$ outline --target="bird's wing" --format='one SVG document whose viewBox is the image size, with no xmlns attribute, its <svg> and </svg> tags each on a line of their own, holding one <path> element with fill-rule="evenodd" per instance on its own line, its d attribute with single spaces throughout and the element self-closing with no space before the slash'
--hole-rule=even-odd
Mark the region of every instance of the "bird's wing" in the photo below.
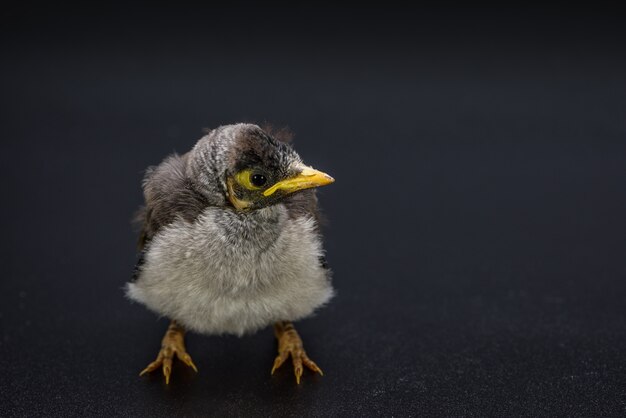
<svg viewBox="0 0 626 418">
<path fill-rule="evenodd" d="M 293 194 L 287 197 L 284 202 L 287 208 L 290 217 L 293 219 L 306 216 L 314 219 L 318 228 L 323 219 L 319 207 L 315 189 L 306 189 Z"/>
<path fill-rule="evenodd" d="M 296 193 L 286 198 L 285 202 L 290 218 L 295 219 L 301 217 L 309 217 L 315 220 L 316 231 L 321 235 L 320 227 L 326 221 L 319 207 L 315 189 L 308 189 Z M 321 256 L 319 261 L 321 266 L 326 269 L 328 268 L 327 262 L 324 256 Z"/>
<path fill-rule="evenodd" d="M 155 167 L 148 168 L 143 180 L 143 186 L 145 202 L 145 206 L 141 207 L 135 216 L 135 222 L 140 225 L 141 230 L 138 243 L 139 253 L 132 280 L 136 280 L 143 264 L 147 245 L 161 227 L 168 225 L 176 219 L 181 218 L 192 223 L 197 217 L 208 205 L 206 199 L 194 189 L 192 184 L 185 174 L 185 170 L 188 154 L 181 155 L 173 154 L 165 159 L 162 163 Z"/>
<path fill-rule="evenodd" d="M 181 155 L 173 154 L 165 159 L 162 163 L 155 167 L 150 167 L 147 171 L 143 181 L 143 186 L 145 202 L 145 206 L 140 209 L 135 220 L 141 225 L 141 232 L 138 245 L 140 251 L 145 247 L 160 228 L 169 224 L 178 218 L 182 218 L 190 222 L 194 221 L 197 217 L 208 205 L 207 200 L 198 192 L 194 188 L 192 183 L 185 173 L 188 154 Z"/>
</svg>

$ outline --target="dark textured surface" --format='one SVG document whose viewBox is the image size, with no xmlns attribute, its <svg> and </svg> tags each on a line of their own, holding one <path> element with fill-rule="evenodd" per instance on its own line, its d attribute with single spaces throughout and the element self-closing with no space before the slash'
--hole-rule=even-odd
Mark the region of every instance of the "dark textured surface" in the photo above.
<svg viewBox="0 0 626 418">
<path fill-rule="evenodd" d="M 373 10 L 301 9 L 251 10 L 87 9 L 64 12 L 58 7 L 5 12 L 2 31 L 0 179 L 3 191 L 0 302 L 0 416 L 203 416 L 445 415 L 616 416 L 626 414 L 626 63 L 622 15 L 610 11 L 564 10 Z M 137 374 L 156 354 L 166 321 L 125 300 L 121 287 L 133 274 L 135 238 L 129 221 L 140 200 L 141 171 L 173 151 L 185 152 L 201 136 L 201 128 L 243 120 L 287 123 L 296 133 L 295 147 L 307 161 L 338 179 L 319 194 L 330 224 L 326 229 L 327 259 L 333 268 L 338 295 L 331 305 L 298 325 L 309 354 L 326 371 L 323 378 L 306 373 L 299 388 L 287 366 L 271 378 L 269 372 L 276 349 L 271 330 L 244 338 L 189 335 L 188 348 L 201 372 L 196 375 L 177 364 L 169 388 L 158 375 L 140 379 Z"/>
</svg>

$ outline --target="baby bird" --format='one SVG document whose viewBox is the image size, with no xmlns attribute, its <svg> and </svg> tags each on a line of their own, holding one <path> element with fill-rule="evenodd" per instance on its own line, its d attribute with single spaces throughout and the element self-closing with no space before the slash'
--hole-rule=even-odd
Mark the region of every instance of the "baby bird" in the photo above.
<svg viewBox="0 0 626 418">
<path fill-rule="evenodd" d="M 298 385 L 305 367 L 322 374 L 321 370 L 307 355 L 292 322 L 307 317 L 333 296 L 329 270 L 326 266 L 318 222 L 317 201 L 314 188 L 332 183 L 333 178 L 304 164 L 298 155 L 289 145 L 274 138 L 269 131 L 252 124 L 234 124 L 220 127 L 209 132 L 186 155 L 170 155 L 158 166 L 149 168 L 143 182 L 145 205 L 138 214 L 142 229 L 139 245 L 141 251 L 133 279 L 126 287 L 127 296 L 171 320 L 156 360 L 149 364 L 139 375 L 161 369 L 169 384 L 174 356 L 193 369 L 198 371 L 184 345 L 185 330 L 206 334 L 245 334 L 273 324 L 278 344 L 278 354 L 273 364 L 272 373 L 291 356 Z"/>
</svg>

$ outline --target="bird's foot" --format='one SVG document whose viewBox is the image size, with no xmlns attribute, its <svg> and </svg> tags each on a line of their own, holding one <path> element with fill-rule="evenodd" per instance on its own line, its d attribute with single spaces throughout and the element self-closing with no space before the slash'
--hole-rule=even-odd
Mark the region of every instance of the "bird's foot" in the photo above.
<svg viewBox="0 0 626 418">
<path fill-rule="evenodd" d="M 296 330 L 291 322 L 279 322 L 274 325 L 275 334 L 278 341 L 278 354 L 275 360 L 271 373 L 272 373 L 284 363 L 287 358 L 291 355 L 295 376 L 298 385 L 303 372 L 303 364 L 313 371 L 323 375 L 322 370 L 309 358 L 304 350 L 302 341 Z"/>
<path fill-rule="evenodd" d="M 140 376 L 153 371 L 161 367 L 167 385 L 169 383 L 174 355 L 180 360 L 196 372 L 198 371 L 190 356 L 186 351 L 184 343 L 184 338 L 185 330 L 173 320 L 162 340 L 161 349 L 156 360 L 150 363 L 140 374 Z"/>
</svg>

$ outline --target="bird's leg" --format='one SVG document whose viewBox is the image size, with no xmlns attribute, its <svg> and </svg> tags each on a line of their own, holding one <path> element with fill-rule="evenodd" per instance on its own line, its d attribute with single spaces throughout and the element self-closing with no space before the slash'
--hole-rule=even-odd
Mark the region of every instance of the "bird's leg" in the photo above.
<svg viewBox="0 0 626 418">
<path fill-rule="evenodd" d="M 277 322 L 274 326 L 275 335 L 278 341 L 278 354 L 275 360 L 271 373 L 273 374 L 275 370 L 281 366 L 290 355 L 291 356 L 297 383 L 298 385 L 303 372 L 303 364 L 313 371 L 323 375 L 321 369 L 309 358 L 304 350 L 302 340 L 291 322 Z"/>
<path fill-rule="evenodd" d="M 190 356 L 186 351 L 184 343 L 184 338 L 185 330 L 178 324 L 174 321 L 172 321 L 162 340 L 161 348 L 156 360 L 149 364 L 140 374 L 140 376 L 153 371 L 161 367 L 167 384 L 169 383 L 174 355 L 185 364 L 197 372 L 197 369 Z"/>
</svg>

